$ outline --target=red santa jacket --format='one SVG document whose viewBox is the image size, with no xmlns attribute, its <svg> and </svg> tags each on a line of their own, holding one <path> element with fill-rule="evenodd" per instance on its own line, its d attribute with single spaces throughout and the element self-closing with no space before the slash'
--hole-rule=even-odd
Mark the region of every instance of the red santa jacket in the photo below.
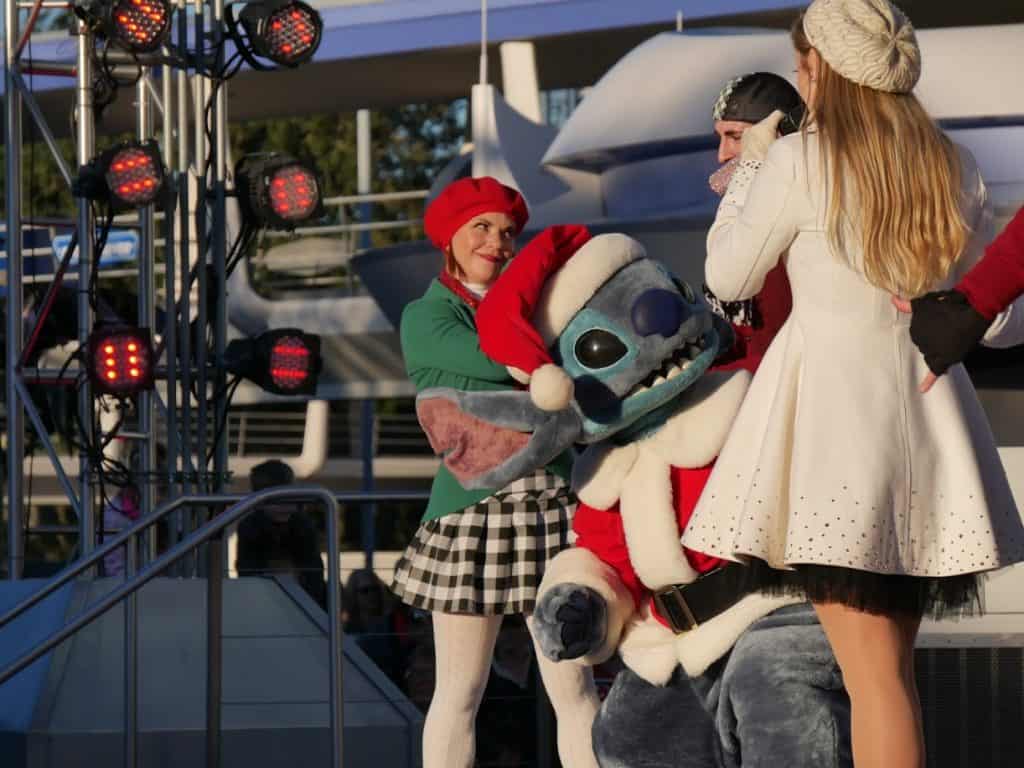
<svg viewBox="0 0 1024 768">
<path fill-rule="evenodd" d="M 640 580 L 632 564 L 618 503 L 606 510 L 599 510 L 581 502 L 577 508 L 574 517 L 573 528 L 578 537 L 575 546 L 588 549 L 617 572 L 623 583 L 632 595 L 637 608 L 650 595 L 650 591 Z M 692 514 L 693 510 L 710 474 L 713 464 L 694 469 L 671 467 L 672 489 L 680 537 Z M 700 574 L 706 573 L 727 562 L 683 546 L 683 551 L 690 566 Z M 658 620 L 667 627 L 669 623 L 660 615 L 652 603 L 651 611 Z"/>
<path fill-rule="evenodd" d="M 964 276 L 956 288 L 964 293 L 971 305 L 986 318 L 993 319 L 1024 292 L 1024 208 L 1022 208 L 1003 231 L 987 248 L 984 258 Z"/>
<path fill-rule="evenodd" d="M 784 263 L 780 263 L 766 274 L 764 286 L 754 299 L 757 316 L 753 324 L 732 324 L 736 339 L 732 348 L 716 362 L 713 370 L 732 370 L 743 369 L 755 373 L 769 345 L 790 314 L 792 307 L 791 289 Z"/>
</svg>

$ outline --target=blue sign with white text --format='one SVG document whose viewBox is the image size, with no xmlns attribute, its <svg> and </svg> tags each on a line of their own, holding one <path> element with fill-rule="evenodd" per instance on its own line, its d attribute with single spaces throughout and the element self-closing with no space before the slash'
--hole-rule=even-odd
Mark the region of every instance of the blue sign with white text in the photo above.
<svg viewBox="0 0 1024 768">
<path fill-rule="evenodd" d="M 112 230 L 109 234 L 105 247 L 102 254 L 96 254 L 94 258 L 98 259 L 101 266 L 129 263 L 137 259 L 139 251 L 139 238 L 137 232 L 130 230 Z M 53 238 L 52 245 L 55 258 L 59 261 L 63 258 L 71 240 L 71 235 L 58 235 Z M 76 247 L 76 252 L 71 259 L 70 266 L 78 264 L 78 252 Z"/>
</svg>

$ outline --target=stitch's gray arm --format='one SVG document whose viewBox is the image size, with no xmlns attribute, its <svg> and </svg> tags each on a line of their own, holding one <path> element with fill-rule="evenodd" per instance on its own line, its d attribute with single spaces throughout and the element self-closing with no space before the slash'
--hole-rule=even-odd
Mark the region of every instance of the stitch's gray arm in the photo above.
<svg viewBox="0 0 1024 768">
<path fill-rule="evenodd" d="M 548 464 L 575 442 L 582 430 L 581 416 L 573 406 L 554 412 L 540 410 L 532 402 L 528 393 L 520 391 L 471 392 L 442 388 L 424 390 L 417 398 L 417 416 L 435 452 L 443 457 L 445 465 L 465 488 L 499 488 Z"/>
</svg>

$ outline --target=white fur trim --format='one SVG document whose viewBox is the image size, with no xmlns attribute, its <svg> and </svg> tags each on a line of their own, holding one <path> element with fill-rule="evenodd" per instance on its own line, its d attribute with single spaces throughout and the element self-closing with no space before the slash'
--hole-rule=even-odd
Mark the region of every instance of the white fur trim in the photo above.
<svg viewBox="0 0 1024 768">
<path fill-rule="evenodd" d="M 679 540 L 680 534 L 671 481 L 670 466 L 657 454 L 641 447 L 638 457 L 623 486 L 620 508 L 631 563 L 642 583 L 650 589 L 655 590 L 671 584 L 688 583 L 696 579 L 697 573 L 689 564 Z"/>
<path fill-rule="evenodd" d="M 573 547 L 562 551 L 547 564 L 537 595 L 538 599 L 545 592 L 557 584 L 572 583 L 591 588 L 605 600 L 607 607 L 607 624 L 605 638 L 601 648 L 574 661 L 581 664 L 590 665 L 602 663 L 612 656 L 618 646 L 625 623 L 635 611 L 635 605 L 631 594 L 612 567 L 602 561 L 592 552 L 584 548 Z"/>
<path fill-rule="evenodd" d="M 677 664 L 681 665 L 689 676 L 694 677 L 703 674 L 707 668 L 730 650 L 742 634 L 755 622 L 781 607 L 802 602 L 798 597 L 770 597 L 754 594 L 746 597 L 718 616 L 690 631 L 677 635 L 655 619 L 646 605 L 626 627 L 619 650 L 625 664 L 653 685 L 666 685 Z"/>
<path fill-rule="evenodd" d="M 670 418 L 659 431 L 639 442 L 642 448 L 654 451 L 673 467 L 696 468 L 706 466 L 716 458 L 724 444 L 751 381 L 749 372 L 740 370 L 731 372 L 717 372 L 706 375 L 682 396 L 692 403 Z"/>
<path fill-rule="evenodd" d="M 573 398 L 574 390 L 574 384 L 572 378 L 561 368 L 553 364 L 549 363 L 540 366 L 534 371 L 530 378 L 529 388 L 532 402 L 539 408 L 546 411 L 557 411 L 566 407 Z"/>
<path fill-rule="evenodd" d="M 522 384 L 529 384 L 531 376 L 524 371 L 514 366 L 505 366 L 510 375 L 517 381 Z"/>
<path fill-rule="evenodd" d="M 601 443 L 589 447 L 577 458 L 573 466 L 571 484 L 581 502 L 599 510 L 607 510 L 619 500 L 626 477 L 636 461 L 638 450 L 636 443 L 630 443 L 623 446 L 615 446 L 608 443 Z"/>
<path fill-rule="evenodd" d="M 632 261 L 646 257 L 645 249 L 638 241 L 621 233 L 609 233 L 594 237 L 586 243 L 557 271 L 547 279 L 533 316 L 533 324 L 544 340 L 549 346 L 585 304 L 610 277 Z"/>
<path fill-rule="evenodd" d="M 679 662 L 690 677 L 703 674 L 710 665 L 731 649 L 741 635 L 755 622 L 781 607 L 802 602 L 800 597 L 770 597 L 759 594 L 750 594 L 726 611 L 688 633 L 676 637 L 675 645 Z"/>
</svg>

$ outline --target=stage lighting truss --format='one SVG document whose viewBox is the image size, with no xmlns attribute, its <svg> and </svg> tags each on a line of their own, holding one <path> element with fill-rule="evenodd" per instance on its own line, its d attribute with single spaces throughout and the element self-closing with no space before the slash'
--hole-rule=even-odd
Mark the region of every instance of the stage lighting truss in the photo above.
<svg viewBox="0 0 1024 768">
<path fill-rule="evenodd" d="M 82 168 L 75 189 L 77 194 L 92 199 L 108 199 L 116 210 L 124 210 L 143 207 L 154 202 L 160 194 L 164 185 L 164 169 L 156 140 L 151 139 L 144 142 L 127 141 L 105 151 L 95 158 L 92 163 Z"/>
<path fill-rule="evenodd" d="M 227 6 L 225 15 L 229 32 L 246 62 L 255 69 L 268 69 L 254 57 L 267 59 L 281 66 L 295 67 L 311 58 L 319 46 L 322 33 L 322 21 L 319 13 L 306 3 L 299 0 L 257 0 L 245 4 L 236 22 L 231 4 Z M 240 34 L 239 25 L 245 30 L 245 38 Z"/>
<path fill-rule="evenodd" d="M 234 179 L 240 205 L 247 222 L 260 224 L 279 230 L 288 230 L 305 221 L 322 217 L 324 213 L 322 204 L 321 187 L 316 170 L 282 153 L 250 155 L 242 158 L 236 166 Z"/>
<path fill-rule="evenodd" d="M 128 326 L 98 327 L 91 335 L 88 342 L 88 376 L 94 393 L 127 396 L 153 387 L 153 349 L 149 330 Z"/>
<path fill-rule="evenodd" d="M 76 14 L 94 29 L 96 33 L 126 50 L 139 53 L 157 51 L 170 33 L 171 7 L 169 0 L 76 0 L 74 8 Z"/>
<path fill-rule="evenodd" d="M 319 336 L 308 334 L 296 329 L 279 329 L 266 332 L 253 339 L 237 339 L 230 342 L 225 350 L 224 360 L 225 366 L 231 373 L 246 378 L 269 392 L 281 395 L 313 395 L 316 391 L 318 375 L 322 366 Z"/>
</svg>

